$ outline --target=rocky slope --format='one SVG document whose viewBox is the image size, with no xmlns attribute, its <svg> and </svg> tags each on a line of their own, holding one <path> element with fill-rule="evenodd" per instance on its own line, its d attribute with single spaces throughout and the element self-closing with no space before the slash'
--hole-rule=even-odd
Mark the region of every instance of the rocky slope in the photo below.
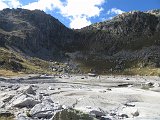
<svg viewBox="0 0 160 120">
<path fill-rule="evenodd" d="M 111 20 L 106 21 L 98 23 L 96 23 L 81 29 L 79 31 L 82 36 L 85 36 L 83 40 L 80 40 L 84 47 L 82 55 L 78 55 L 77 58 L 84 62 L 82 63 L 86 65 L 87 65 L 91 68 L 95 69 L 99 71 L 121 71 L 126 69 L 127 68 L 144 68 L 148 67 L 153 68 L 157 67 L 156 68 L 160 67 L 160 45 L 160 10 L 153 10 L 145 12 L 135 11 L 124 13 L 115 17 Z M 84 54 L 85 52 L 85 56 L 84 58 Z"/>
<path fill-rule="evenodd" d="M 1 39 L 0 40 L 1 46 L 5 46 L 5 47 L 9 46 L 13 48 L 17 48 L 24 52 L 26 54 L 37 57 L 45 59 L 52 58 L 56 58 L 54 57 L 60 56 L 60 51 L 61 51 L 68 48 L 69 44 L 73 39 L 72 30 L 71 30 L 67 28 L 61 23 L 56 19 L 51 16 L 46 14 L 42 11 L 36 10 L 33 11 L 21 9 L 5 9 L 1 11 L 0 12 L 0 35 Z M 59 54 L 56 53 L 59 52 Z"/>
<path fill-rule="evenodd" d="M 23 9 L 5 9 L 1 11 L 0 12 L 0 75 L 4 74 L 4 69 L 7 70 L 11 70 L 6 72 L 14 71 L 14 72 L 37 73 L 49 73 L 53 71 L 51 69 L 53 64 L 57 71 L 57 72 L 61 72 L 66 65 L 63 63 L 66 59 L 65 55 L 63 51 L 69 50 L 68 51 L 75 49 L 69 44 L 73 41 L 74 32 L 70 29 L 66 27 L 56 19 L 54 18 L 50 15 L 48 15 L 42 11 L 36 10 L 32 11 Z M 50 61 L 57 61 L 55 66 L 54 62 L 53 63 Z"/>
<path fill-rule="evenodd" d="M 72 64 L 77 61 L 84 72 L 97 71 L 98 73 L 119 72 L 126 74 L 149 74 L 154 75 L 160 74 L 159 70 L 160 64 L 160 10 L 154 10 L 143 12 L 138 11 L 134 11 L 122 14 L 115 17 L 111 20 L 93 24 L 79 30 L 72 30 L 66 27 L 56 19 L 51 16 L 46 14 L 42 11 L 36 10 L 33 11 L 21 9 L 5 9 L 0 12 L 0 47 L 9 51 L 15 52 L 24 59 L 30 59 L 30 57 L 34 57 L 39 58 L 44 60 L 63 61 L 72 63 Z M 0 62 L 1 66 L 4 61 L 3 57 Z M 13 60 L 17 62 L 17 58 Z"/>
</svg>

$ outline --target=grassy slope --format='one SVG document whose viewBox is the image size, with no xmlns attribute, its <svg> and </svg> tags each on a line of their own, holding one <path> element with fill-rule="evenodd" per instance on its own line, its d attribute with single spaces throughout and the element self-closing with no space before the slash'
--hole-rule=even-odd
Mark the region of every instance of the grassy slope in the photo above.
<svg viewBox="0 0 160 120">
<path fill-rule="evenodd" d="M 23 74 L 30 73 L 50 73 L 49 67 L 51 64 L 50 62 L 46 61 L 36 58 L 29 58 L 27 59 L 23 57 L 19 54 L 15 52 L 12 52 L 12 51 L 5 48 L 0 47 L 0 76 L 11 76 Z"/>
<path fill-rule="evenodd" d="M 51 69 L 50 71 L 49 67 L 53 63 L 46 61 L 36 58 L 31 58 L 31 57 L 27 59 L 23 57 L 19 54 L 15 52 L 12 52 L 12 51 L 5 48 L 0 47 L 0 76 L 9 76 L 7 77 L 14 76 L 20 76 L 24 74 L 41 73 L 45 73 L 52 74 Z M 89 60 L 85 61 L 83 60 L 79 60 L 81 61 L 77 61 L 80 65 L 81 69 L 86 73 L 90 72 L 90 69 L 94 69 L 98 70 L 100 74 L 116 74 L 135 75 L 160 75 L 160 68 L 156 68 L 151 66 L 144 67 L 140 67 L 139 64 L 143 64 L 139 61 L 140 62 L 127 62 L 125 67 L 126 68 L 122 70 L 117 72 L 109 72 L 109 68 L 110 69 L 115 67 L 115 63 L 108 62 L 104 61 L 99 61 Z"/>
<path fill-rule="evenodd" d="M 86 73 L 90 72 L 91 69 L 98 71 L 99 74 L 109 74 L 126 75 L 141 75 L 156 76 L 160 76 L 160 68 L 156 68 L 152 66 L 144 66 L 141 64 L 145 64 L 141 61 L 132 61 L 125 63 L 125 66 L 123 70 L 117 71 L 108 71 L 112 68 L 115 68 L 116 64 L 113 62 L 108 62 L 101 60 L 97 61 L 96 59 L 96 61 L 92 60 L 78 60 L 79 65 L 81 68 Z"/>
</svg>

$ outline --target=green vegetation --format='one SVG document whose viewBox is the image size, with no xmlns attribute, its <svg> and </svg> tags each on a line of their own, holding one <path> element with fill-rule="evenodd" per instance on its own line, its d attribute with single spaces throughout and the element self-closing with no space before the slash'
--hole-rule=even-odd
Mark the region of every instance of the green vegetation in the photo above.
<svg viewBox="0 0 160 120">
<path fill-rule="evenodd" d="M 8 117 L 0 117 L 0 120 L 14 120 L 14 117 L 12 116 Z"/>
<path fill-rule="evenodd" d="M 14 120 L 14 115 L 10 113 L 6 113 L 4 114 L 0 114 L 0 120 Z"/>
<path fill-rule="evenodd" d="M 17 53 L 5 48 L 0 47 L 0 76 L 11 76 L 24 74 L 35 73 L 51 73 L 51 69 L 50 71 L 49 67 L 51 64 L 51 62 L 46 61 L 36 58 L 29 57 L 27 58 Z"/>
<path fill-rule="evenodd" d="M 89 116 L 89 115 L 79 111 L 78 110 L 70 109 L 67 110 L 66 108 L 65 110 L 63 110 L 60 112 L 56 113 L 56 114 L 53 119 L 54 120 L 96 120 L 96 119 Z"/>
<path fill-rule="evenodd" d="M 30 113 L 30 111 L 26 111 L 26 116 L 28 117 L 32 117 Z"/>
<path fill-rule="evenodd" d="M 119 65 L 121 66 L 121 69 L 116 69 L 117 62 L 116 64 L 115 60 L 110 61 L 106 60 L 97 60 L 93 58 L 90 58 L 86 60 L 82 59 L 77 60 L 77 63 L 78 61 L 80 67 L 84 73 L 92 72 L 89 70 L 95 70 L 97 73 L 102 74 L 106 74 L 129 75 L 140 75 L 155 76 L 159 76 L 160 74 L 160 68 L 155 68 L 157 67 L 153 66 L 154 63 L 142 61 L 136 60 L 131 61 L 127 60 L 129 61 L 124 61 L 123 64 Z"/>
</svg>

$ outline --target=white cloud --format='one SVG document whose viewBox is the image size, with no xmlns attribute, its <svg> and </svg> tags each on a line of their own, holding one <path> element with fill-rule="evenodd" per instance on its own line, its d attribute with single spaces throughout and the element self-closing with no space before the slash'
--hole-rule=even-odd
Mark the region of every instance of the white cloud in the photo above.
<svg viewBox="0 0 160 120">
<path fill-rule="evenodd" d="M 8 8 L 9 6 L 1 0 L 0 1 L 0 10 L 3 10 L 4 8 Z"/>
<path fill-rule="evenodd" d="M 90 20 L 87 20 L 92 17 L 99 16 L 100 12 L 103 10 L 100 6 L 106 1 L 104 0 L 67 0 L 65 6 L 61 8 L 61 13 L 64 17 L 73 18 L 69 20 L 71 20 L 70 27 L 73 28 L 81 28 L 91 24 Z"/>
<path fill-rule="evenodd" d="M 23 6 L 21 7 L 23 8 L 31 10 L 37 9 L 45 11 L 49 10 L 53 10 L 53 9 L 57 8 L 61 9 L 62 8 L 62 4 L 60 0 L 38 0 L 37 2 L 33 2 Z"/>
<path fill-rule="evenodd" d="M 17 8 L 21 6 L 20 2 L 17 0 L 3 0 L 8 2 L 6 3 L 8 4 L 10 8 Z"/>
<path fill-rule="evenodd" d="M 45 11 L 49 10 L 58 9 L 60 10 L 60 14 L 62 14 L 62 15 L 70 20 L 70 27 L 75 29 L 84 27 L 91 24 L 89 18 L 97 16 L 99 16 L 100 12 L 103 10 L 100 6 L 106 1 L 104 0 L 67 0 L 64 2 L 59 1 L 61 0 L 38 0 L 37 2 L 29 3 L 29 4 L 22 7 L 23 8 L 32 10 L 37 9 L 43 10 Z"/>
<path fill-rule="evenodd" d="M 67 2 L 66 7 L 65 5 L 63 9 L 62 7 L 62 11 L 61 9 L 63 15 L 68 16 L 81 16 L 83 15 L 89 17 L 98 16 L 100 12 L 103 9 L 98 7 L 98 6 L 102 4 L 105 1 L 103 0 L 67 0 Z"/>
<path fill-rule="evenodd" d="M 17 0 L 0 0 L 0 10 L 4 9 L 5 8 L 16 8 L 21 7 L 21 5 L 19 1 Z"/>
<path fill-rule="evenodd" d="M 107 10 L 107 14 L 121 14 L 125 12 L 121 10 L 116 8 L 114 8 L 110 9 L 108 12 Z"/>
<path fill-rule="evenodd" d="M 61 0 L 39 0 L 35 2 L 32 2 L 22 6 L 18 0 L 0 0 L 0 9 L 7 8 L 14 8 L 19 7 L 32 10 L 37 9 L 45 11 L 49 10 L 50 11 L 55 10 L 53 9 L 58 9 L 63 17 L 68 18 L 70 21 L 70 27 L 73 28 L 81 28 L 91 24 L 91 22 L 89 19 L 92 17 L 99 16 L 101 11 L 103 10 L 101 6 L 105 1 L 106 0 L 66 0 L 62 2 Z"/>
<path fill-rule="evenodd" d="M 71 20 L 70 27 L 75 29 L 79 29 L 86 26 L 90 25 L 92 23 L 88 20 L 87 19 L 84 15 L 84 17 L 79 17 L 71 18 Z"/>
<path fill-rule="evenodd" d="M 110 20 L 114 18 L 113 17 L 109 17 L 106 19 Z"/>
</svg>

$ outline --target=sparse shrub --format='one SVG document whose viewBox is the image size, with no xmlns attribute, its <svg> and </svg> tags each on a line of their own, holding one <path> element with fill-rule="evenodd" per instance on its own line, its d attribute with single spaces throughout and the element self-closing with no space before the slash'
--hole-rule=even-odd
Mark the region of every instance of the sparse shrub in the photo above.
<svg viewBox="0 0 160 120">
<path fill-rule="evenodd" d="M 26 114 L 27 117 L 32 117 L 29 111 L 27 111 Z"/>
</svg>

